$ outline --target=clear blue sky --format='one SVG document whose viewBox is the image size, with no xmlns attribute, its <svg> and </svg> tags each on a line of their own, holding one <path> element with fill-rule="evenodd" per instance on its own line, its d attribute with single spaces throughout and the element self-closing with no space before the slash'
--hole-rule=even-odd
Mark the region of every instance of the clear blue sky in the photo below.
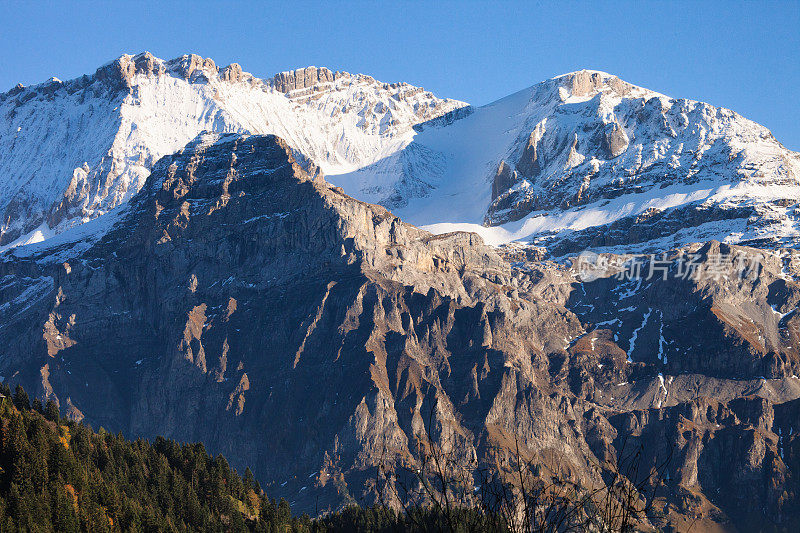
<svg viewBox="0 0 800 533">
<path fill-rule="evenodd" d="M 796 102 L 800 81 L 800 3 L 664 2 L 604 2 L 600 5 L 578 2 L 475 3 L 357 2 L 190 2 L 64 3 L 17 2 L 0 0 L 0 92 L 20 83 L 33 84 L 54 76 L 65 80 L 89 72 L 121 54 L 147 50 L 164 59 L 190 52 L 213 58 L 220 66 L 234 61 L 259 77 L 310 64 L 372 75 L 383 81 L 408 81 L 443 95 L 481 105 L 550 77 L 583 68 L 608 71 L 629 81 L 672 96 L 702 100 L 732 109 L 770 128 L 787 147 L 800 151 L 800 105 Z"/>
</svg>

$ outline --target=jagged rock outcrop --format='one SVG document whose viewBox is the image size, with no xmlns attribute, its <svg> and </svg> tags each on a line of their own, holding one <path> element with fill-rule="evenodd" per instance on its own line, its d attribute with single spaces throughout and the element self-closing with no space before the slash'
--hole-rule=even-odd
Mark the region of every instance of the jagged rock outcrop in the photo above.
<svg viewBox="0 0 800 533">
<path fill-rule="evenodd" d="M 718 188 L 721 193 L 738 184 L 769 185 L 796 188 L 800 158 L 780 145 L 767 131 L 728 110 L 716 108 L 703 103 L 673 99 L 633 86 L 605 73 L 580 71 L 537 85 L 526 110 L 530 117 L 520 124 L 516 140 L 503 158 L 526 179 L 521 186 L 510 184 L 505 191 L 492 189 L 491 201 L 484 220 L 487 225 L 501 225 L 543 212 L 553 223 L 544 225 L 566 234 L 565 228 L 577 226 L 576 230 L 603 231 L 594 220 L 618 221 L 624 209 L 613 207 L 624 199 L 638 204 L 632 195 L 683 185 Z M 679 202 L 652 200 L 634 208 L 633 218 L 653 205 L 669 209 L 677 207 L 699 211 L 730 210 L 730 215 L 747 208 L 768 211 L 780 209 L 780 195 L 792 195 L 786 190 L 767 200 L 751 197 L 742 186 L 740 195 L 725 194 L 716 201 L 711 193 L 695 199 L 688 197 Z M 768 151 L 783 163 L 775 166 L 762 156 Z M 585 208 L 587 223 L 574 223 Z M 674 236 L 677 230 L 663 227 L 662 234 Z M 733 229 L 718 233 L 717 238 L 736 233 Z M 748 231 L 751 240 L 759 238 L 756 231 Z M 748 217 L 727 216 L 744 223 Z M 655 195 L 659 198 L 670 195 L 666 191 Z M 560 215 L 567 225 L 558 223 Z"/>
<path fill-rule="evenodd" d="M 492 184 L 492 197 L 496 198 L 501 192 L 505 191 L 518 181 L 518 177 L 517 172 L 513 170 L 503 161 L 501 161 L 494 176 Z"/>
<path fill-rule="evenodd" d="M 177 155 L 161 159 L 142 191 L 98 233 L 51 248 L 47 242 L 17 249 L 1 263 L 5 280 L 0 336 L 7 349 L 0 364 L 2 376 L 20 381 L 91 423 L 139 435 L 166 434 L 182 440 L 199 440 L 239 464 L 250 464 L 266 484 L 295 500 L 301 487 L 312 484 L 328 505 L 361 497 L 376 461 L 385 454 L 413 463 L 414 440 L 423 433 L 470 451 L 498 432 L 521 431 L 545 447 L 557 445 L 557 437 L 540 434 L 536 428 L 556 421 L 560 403 L 550 399 L 534 408 L 551 422 L 519 412 L 509 419 L 517 393 L 536 382 L 547 390 L 544 356 L 581 329 L 578 320 L 561 306 L 511 297 L 511 266 L 472 233 L 435 236 L 403 223 L 385 209 L 355 201 L 294 162 L 291 148 L 278 138 L 205 135 Z M 566 438 L 575 444 L 570 453 L 580 470 L 586 469 L 588 451 L 577 434 Z M 341 472 L 346 486 L 325 485 L 331 468 Z M 552 317 L 546 329 L 533 318 Z"/>
<path fill-rule="evenodd" d="M 278 91 L 286 93 L 298 89 L 311 88 L 318 84 L 323 83 L 332 82 L 338 77 L 345 75 L 350 76 L 347 73 L 333 72 L 326 68 L 319 68 L 312 66 L 306 68 L 278 73 L 272 78 L 274 86 Z"/>
<path fill-rule="evenodd" d="M 735 531 L 766 530 L 792 530 L 799 521 L 795 498 L 798 488 L 794 427 L 798 422 L 797 413 L 798 399 L 777 406 L 765 398 L 744 397 L 725 403 L 701 396 L 665 409 L 652 409 L 621 414 L 609 418 L 617 433 L 614 445 L 634 450 L 641 446 L 645 451 L 640 470 L 658 468 L 659 458 L 655 450 L 671 458 L 662 482 L 674 497 L 657 502 L 657 511 L 679 531 L 689 527 L 705 530 L 719 528 Z"/>
<path fill-rule="evenodd" d="M 537 149 L 537 145 L 541 139 L 543 132 L 541 128 L 531 133 L 516 166 L 519 171 L 523 176 L 530 177 L 535 177 L 541 172 L 542 166 Z M 497 196 L 503 191 L 499 190 Z M 506 186 L 506 189 L 511 188 Z"/>
<path fill-rule="evenodd" d="M 791 251 L 780 254 L 726 245 L 711 241 L 701 247 L 646 257 L 630 257 L 625 270 L 583 283 L 581 293 L 574 292 L 568 305 L 586 322 L 611 324 L 632 359 L 654 364 L 670 374 L 694 373 L 710 377 L 741 379 L 788 379 L 800 374 L 800 358 L 797 350 L 795 309 L 800 297 L 795 279 L 797 256 Z M 642 276 L 625 280 L 625 272 L 631 273 L 635 268 Z"/>
<path fill-rule="evenodd" d="M 629 140 L 623 128 L 617 123 L 611 123 L 606 128 L 605 134 L 603 136 L 601 144 L 607 159 L 612 159 L 618 157 L 627 150 L 629 144 Z"/>
</svg>

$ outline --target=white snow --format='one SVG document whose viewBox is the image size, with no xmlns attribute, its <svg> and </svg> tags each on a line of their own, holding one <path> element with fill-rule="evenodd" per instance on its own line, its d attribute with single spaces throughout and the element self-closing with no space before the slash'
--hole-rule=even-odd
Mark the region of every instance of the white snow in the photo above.
<svg viewBox="0 0 800 533">
<path fill-rule="evenodd" d="M 778 321 L 782 320 L 782 319 L 790 314 L 796 310 L 797 309 L 793 309 L 785 313 L 781 313 L 781 312 L 777 310 L 775 305 L 770 305 L 771 309 L 778 319 Z"/>
<path fill-rule="evenodd" d="M 33 278 L 8 276 L 2 280 L 3 284 L 0 288 L 3 290 L 5 296 L 10 293 L 11 297 L 0 304 L 0 316 L 3 320 L 0 322 L 5 324 L 10 323 L 12 319 L 24 312 L 53 289 L 55 282 L 53 278 L 48 276 Z M 15 285 L 21 285 L 21 291 L 14 296 L 13 289 Z"/>
<path fill-rule="evenodd" d="M 619 300 L 627 299 L 637 294 L 641 286 L 642 279 L 643 278 L 639 277 L 635 280 L 631 280 L 625 285 L 620 285 L 617 290 L 622 288 L 626 286 L 628 287 L 626 291 L 618 294 Z"/>
<path fill-rule="evenodd" d="M 62 262 L 77 255 L 82 251 L 87 249 L 111 230 L 115 224 L 122 220 L 128 209 L 128 205 L 123 205 L 99 217 L 83 224 L 71 227 L 62 233 L 56 234 L 44 240 L 33 242 L 18 246 L 14 242 L 0 248 L 0 254 L 7 253 L 17 257 L 27 257 L 42 256 L 41 261 L 52 263 Z"/>
<path fill-rule="evenodd" d="M 632 362 L 632 354 L 634 350 L 636 341 L 638 337 L 638 334 L 646 325 L 652 312 L 652 308 L 648 308 L 648 311 L 644 314 L 642 322 L 640 326 L 633 331 L 631 338 L 629 342 L 628 357 L 628 362 Z"/>
<path fill-rule="evenodd" d="M 659 385 L 659 392 L 656 393 L 656 407 L 661 409 L 662 403 L 667 400 L 668 394 L 668 390 L 666 386 L 663 374 L 659 373 L 658 375 Z M 663 392 L 663 398 L 660 398 L 660 392 Z M 673 378 L 671 376 L 669 382 L 671 383 Z"/>
</svg>

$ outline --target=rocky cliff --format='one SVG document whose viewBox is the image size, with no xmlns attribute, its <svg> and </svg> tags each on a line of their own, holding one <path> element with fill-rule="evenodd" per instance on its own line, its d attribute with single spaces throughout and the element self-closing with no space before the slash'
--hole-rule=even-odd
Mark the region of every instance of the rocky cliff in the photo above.
<svg viewBox="0 0 800 533">
<path fill-rule="evenodd" d="M 472 232 L 434 235 L 406 223 L 382 207 L 357 201 L 325 182 L 320 171 L 278 137 L 206 133 L 156 163 L 141 190 L 125 206 L 47 241 L 6 251 L 0 263 L 0 375 L 57 402 L 70 416 L 126 434 L 200 441 L 238 466 L 249 465 L 272 495 L 284 496 L 301 509 L 323 509 L 375 497 L 370 483 L 381 460 L 412 466 L 418 461 L 417 443 L 430 441 L 486 466 L 520 442 L 524 456 L 591 487 L 603 483 L 609 464 L 639 442 L 646 446 L 645 466 L 669 459 L 650 524 L 684 530 L 690 522 L 728 527 L 746 520 L 797 523 L 796 480 L 799 466 L 794 438 L 800 392 L 796 307 L 799 299 L 797 257 L 714 243 L 671 251 L 655 278 L 620 276 L 609 264 L 626 270 L 636 259 L 648 273 L 650 257 L 606 255 L 590 264 L 543 262 L 526 247 L 491 248 Z M 683 279 L 677 273 L 688 253 L 698 275 Z M 720 257 L 725 257 L 725 277 L 718 275 Z"/>
</svg>

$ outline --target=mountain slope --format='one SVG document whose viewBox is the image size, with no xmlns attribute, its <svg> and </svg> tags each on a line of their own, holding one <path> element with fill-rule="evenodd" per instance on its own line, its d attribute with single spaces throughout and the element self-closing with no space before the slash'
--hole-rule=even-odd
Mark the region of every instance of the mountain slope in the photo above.
<svg viewBox="0 0 800 533">
<path fill-rule="evenodd" d="M 278 134 L 326 172 L 340 172 L 362 167 L 404 147 L 411 140 L 413 125 L 466 105 L 460 102 L 439 99 L 420 88 L 403 83 L 385 84 L 366 76 L 309 67 L 262 80 L 242 71 L 238 63 L 219 69 L 212 60 L 190 54 L 167 62 L 145 53 L 134 56 L 125 55 L 97 70 L 95 74 L 65 82 L 54 80 L 28 88 L 20 86 L 0 96 L 0 230 L 0 246 L 41 240 L 77 223 L 88 221 L 130 199 L 142 186 L 156 160 L 181 148 L 202 131 Z M 395 192 L 390 188 L 382 193 L 387 197 Z"/>
<path fill-rule="evenodd" d="M 39 398 L 55 400 L 69 417 L 139 436 L 163 435 L 182 441 L 200 441 L 238 466 L 250 465 L 269 492 L 311 511 L 374 498 L 375 467 L 385 461 L 410 468 L 420 463 L 418 444 L 429 441 L 482 468 L 496 468 L 497 454 L 510 453 L 518 441 L 526 457 L 590 487 L 603 483 L 604 461 L 624 457 L 627 434 L 647 445 L 648 461 L 660 462 L 672 452 L 661 515 L 648 518 L 663 527 L 696 515 L 712 524 L 771 508 L 793 520 L 797 469 L 792 440 L 783 441 L 777 433 L 799 423 L 794 406 L 800 396 L 797 305 L 800 299 L 797 256 L 765 259 L 756 277 L 716 283 L 713 279 L 652 281 L 618 280 L 611 274 L 582 282 L 577 267 L 501 255 L 473 234 L 458 233 L 436 236 L 405 223 L 382 207 L 356 201 L 323 181 L 312 166 L 299 164 L 287 142 L 272 136 L 205 134 L 156 164 L 144 187 L 122 208 L 47 241 L 13 249 L 0 260 L 0 377 L 21 382 Z M 712 242 L 696 252 L 701 270 L 709 269 L 714 254 L 733 250 Z M 755 258 L 759 250 L 737 247 L 734 251 Z M 758 479 L 758 491 L 738 479 Z M 686 335 L 700 324 L 707 335 Z M 732 475 L 719 475 L 722 463 Z"/>
<path fill-rule="evenodd" d="M 428 196 L 410 199 L 395 211 L 406 220 L 437 232 L 461 228 L 480 232 L 491 243 L 522 239 L 560 248 L 560 254 L 589 247 L 619 246 L 625 251 L 660 249 L 713 239 L 773 245 L 794 242 L 798 234 L 795 207 L 800 194 L 800 155 L 784 148 L 767 129 L 731 111 L 700 102 L 671 98 L 627 83 L 614 76 L 596 71 L 580 71 L 548 80 L 492 104 L 475 109 L 473 113 L 446 126 L 423 128 L 408 148 L 392 156 L 393 160 L 416 160 L 419 152 L 438 162 L 430 171 L 416 174 L 436 187 Z M 375 177 L 372 166 L 329 179 L 360 199 L 380 201 L 369 189 L 369 184 L 386 176 Z M 402 180 L 404 175 L 395 171 L 395 179 Z"/>
<path fill-rule="evenodd" d="M 491 407 L 472 393 L 472 357 L 449 360 L 449 354 L 475 350 L 497 374 L 483 380 L 488 401 L 503 371 L 500 356 L 481 347 L 490 335 L 488 312 L 545 315 L 557 312 L 544 305 L 521 309 L 498 292 L 488 278 L 509 276 L 508 265 L 474 236 L 462 234 L 438 238 L 407 225 L 382 208 L 356 202 L 299 167 L 286 143 L 275 137 L 205 136 L 158 164 L 142 190 L 85 249 L 68 240 L 83 226 L 66 232 L 57 240 L 17 248 L 0 263 L 4 281 L 0 336 L 7 347 L 0 362 L 0 375 L 27 383 L 40 395 L 56 399 L 69 415 L 138 435 L 166 434 L 182 440 L 200 440 L 214 450 L 253 466 L 260 478 L 312 508 L 312 496 L 301 491 L 314 471 L 326 504 L 360 497 L 370 468 L 388 445 L 402 455 L 409 453 L 413 431 L 426 411 L 433 408 L 447 438 L 465 439 L 453 413 L 455 398 L 467 398 L 476 415 Z M 561 342 L 565 333 L 553 333 L 555 341 L 541 339 L 535 330 L 508 341 L 509 357 L 517 357 L 529 343 Z M 566 320 L 557 330 L 577 327 Z"/>
</svg>

